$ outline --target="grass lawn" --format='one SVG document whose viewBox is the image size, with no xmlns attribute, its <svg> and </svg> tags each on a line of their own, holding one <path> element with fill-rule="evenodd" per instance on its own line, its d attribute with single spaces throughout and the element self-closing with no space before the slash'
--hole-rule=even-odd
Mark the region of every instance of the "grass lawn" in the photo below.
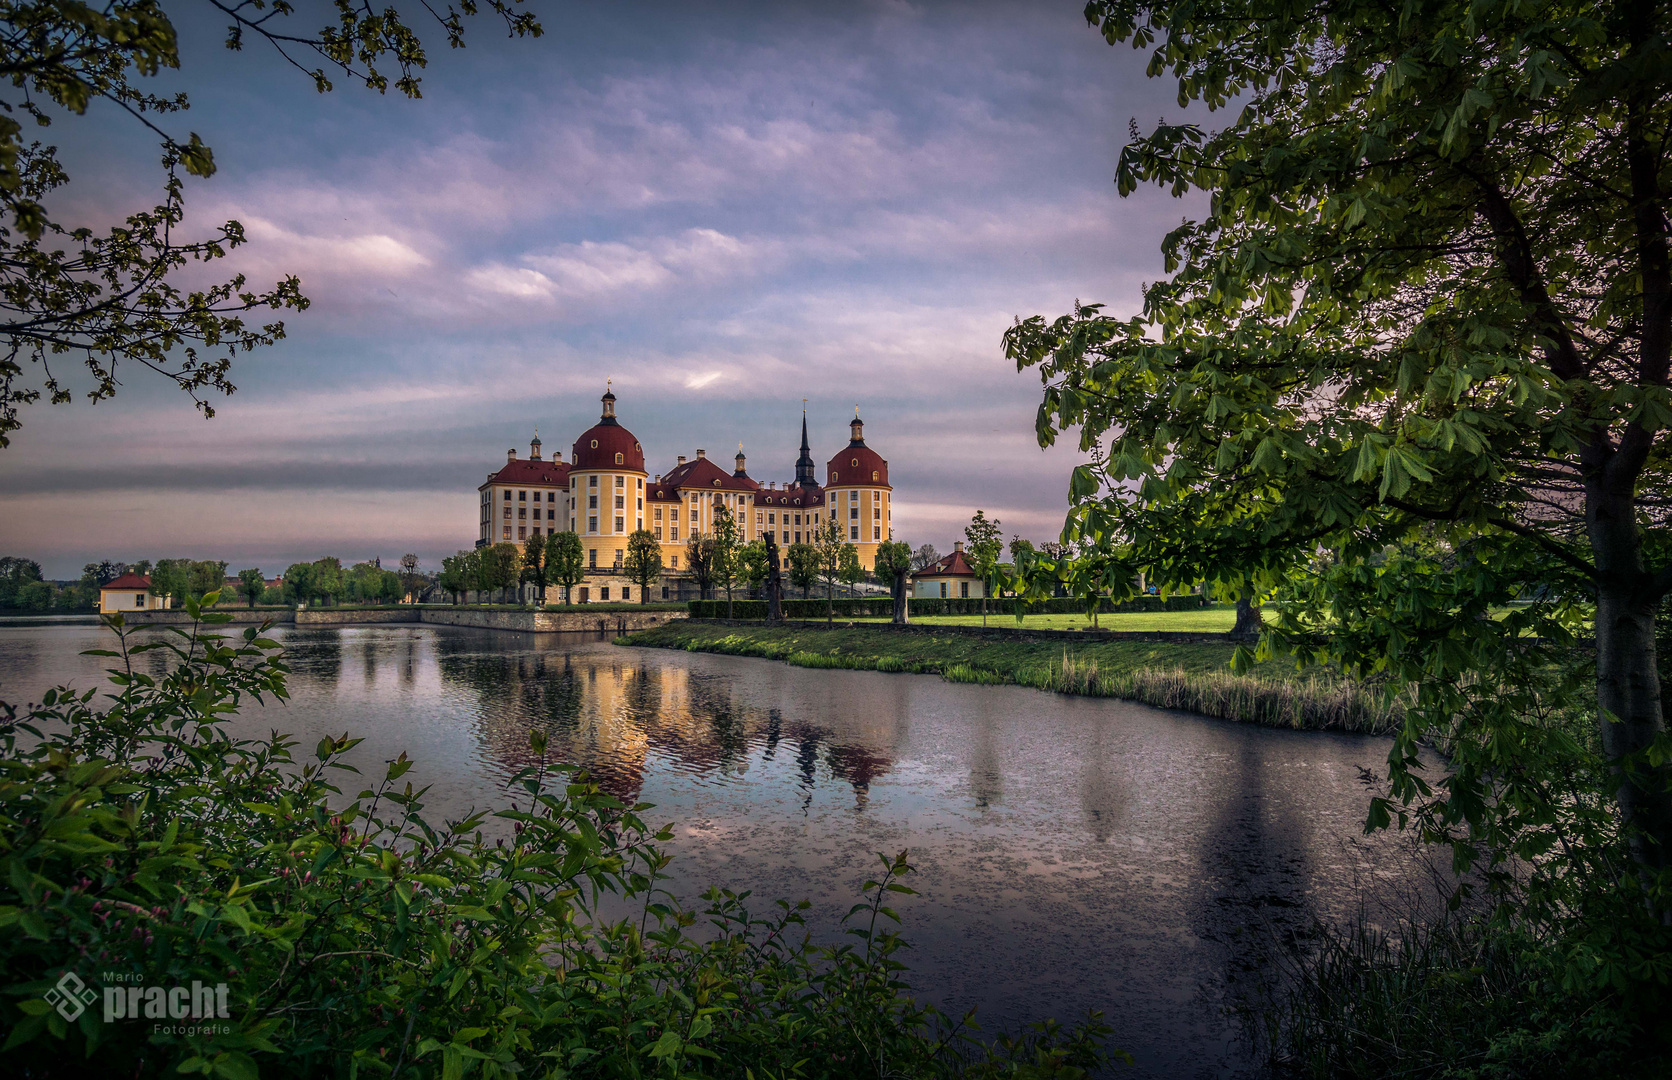
<svg viewBox="0 0 1672 1080">
<path fill-rule="evenodd" d="M 1055 692 L 1126 698 L 1228 719 L 1292 728 L 1384 732 L 1391 729 L 1399 715 L 1390 695 L 1380 688 L 1363 686 L 1322 668 L 1298 673 L 1289 661 L 1270 661 L 1241 676 L 1229 671 L 1233 647 L 1227 643 L 1172 643 L 1141 641 L 1032 642 L 982 638 L 959 634 L 901 633 L 857 624 L 850 628 L 720 626 L 679 620 L 657 628 L 625 635 L 616 644 L 670 648 L 767 658 L 807 667 L 938 674 L 950 681 L 1028 686 Z"/>
</svg>

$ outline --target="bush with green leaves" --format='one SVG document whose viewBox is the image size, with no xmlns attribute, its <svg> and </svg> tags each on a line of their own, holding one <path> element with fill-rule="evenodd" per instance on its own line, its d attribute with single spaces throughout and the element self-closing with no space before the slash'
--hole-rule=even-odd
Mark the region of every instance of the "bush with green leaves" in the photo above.
<svg viewBox="0 0 1672 1080">
<path fill-rule="evenodd" d="M 116 615 L 109 697 L 58 688 L 26 711 L 0 705 L 0 1019 L 9 1076 L 430 1077 L 1083 1077 L 1119 1055 L 1102 1047 L 1109 1030 L 1094 1017 L 1072 1030 L 1048 1023 L 988 1045 L 907 994 L 889 897 L 908 893 L 906 855 L 886 859 L 845 922 L 845 944 L 815 945 L 804 925 L 805 902 L 751 911 L 749 894 L 709 890 L 699 911 L 684 910 L 663 887 L 668 833 L 645 824 L 646 804 L 626 805 L 550 754 L 537 731 L 505 807 L 435 824 L 424 813 L 425 791 L 403 778 L 413 764 L 403 753 L 367 783 L 349 760 L 359 739 L 327 736 L 305 755 L 283 734 L 244 739 L 233 722 L 240 707 L 285 699 L 285 666 L 263 626 L 227 639 L 196 625 L 139 641 Z M 227 1018 L 210 1024 L 105 1018 L 101 999 L 70 1023 L 44 997 L 69 971 L 98 993 L 109 987 L 227 985 Z M 187 600 L 192 617 L 213 625 L 229 618 Z"/>
</svg>

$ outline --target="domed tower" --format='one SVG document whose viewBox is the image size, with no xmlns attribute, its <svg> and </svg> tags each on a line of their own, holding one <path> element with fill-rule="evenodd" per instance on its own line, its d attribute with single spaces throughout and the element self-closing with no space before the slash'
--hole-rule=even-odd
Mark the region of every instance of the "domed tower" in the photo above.
<svg viewBox="0 0 1672 1080">
<path fill-rule="evenodd" d="M 824 490 L 826 511 L 842 525 L 844 539 L 857 546 L 860 564 L 869 569 L 874 567 L 878 545 L 891 538 L 891 490 L 887 461 L 865 444 L 863 423 L 856 406 L 855 417 L 850 423 L 850 443 L 827 462 L 827 482 Z"/>
<path fill-rule="evenodd" d="M 642 445 L 615 417 L 615 395 L 608 387 L 602 398 L 601 420 L 573 442 L 570 469 L 571 520 L 575 531 L 580 537 L 588 568 L 606 572 L 621 566 L 631 532 L 644 528 L 645 466 Z"/>
</svg>

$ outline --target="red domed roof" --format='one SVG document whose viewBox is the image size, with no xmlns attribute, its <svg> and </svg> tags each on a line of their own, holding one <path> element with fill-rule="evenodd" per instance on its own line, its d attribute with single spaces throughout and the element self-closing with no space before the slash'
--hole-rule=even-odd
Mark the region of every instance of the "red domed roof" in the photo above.
<svg viewBox="0 0 1672 1080">
<path fill-rule="evenodd" d="M 887 461 L 865 445 L 862 419 L 858 417 L 856 408 L 856 417 L 850 422 L 851 440 L 847 447 L 837 452 L 827 463 L 827 487 L 852 486 L 888 486 Z"/>
<path fill-rule="evenodd" d="M 600 422 L 582 434 L 573 445 L 571 469 L 620 469 L 645 472 L 644 456 L 641 445 L 633 434 L 619 424 L 614 415 L 614 394 L 607 392 L 603 399 L 604 409 Z"/>
</svg>

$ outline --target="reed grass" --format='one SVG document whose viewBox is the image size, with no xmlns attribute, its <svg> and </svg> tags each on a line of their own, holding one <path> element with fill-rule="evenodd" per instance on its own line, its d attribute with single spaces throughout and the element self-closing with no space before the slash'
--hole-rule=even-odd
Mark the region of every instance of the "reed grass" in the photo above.
<svg viewBox="0 0 1672 1080">
<path fill-rule="evenodd" d="M 734 628 L 674 623 L 621 637 L 616 643 L 775 659 L 800 667 L 941 675 L 946 681 L 982 685 L 1015 685 L 1064 694 L 1118 698 L 1234 721 L 1289 729 L 1388 733 L 1403 719 L 1400 695 L 1390 687 L 1360 683 L 1323 669 L 1296 671 L 1274 662 L 1243 676 L 1228 670 L 1233 646 L 1210 643 L 1159 646 L 1145 642 L 1111 642 L 1075 648 L 1032 642 L 996 642 L 953 635 L 899 635 L 858 625 L 837 629 Z"/>
</svg>

